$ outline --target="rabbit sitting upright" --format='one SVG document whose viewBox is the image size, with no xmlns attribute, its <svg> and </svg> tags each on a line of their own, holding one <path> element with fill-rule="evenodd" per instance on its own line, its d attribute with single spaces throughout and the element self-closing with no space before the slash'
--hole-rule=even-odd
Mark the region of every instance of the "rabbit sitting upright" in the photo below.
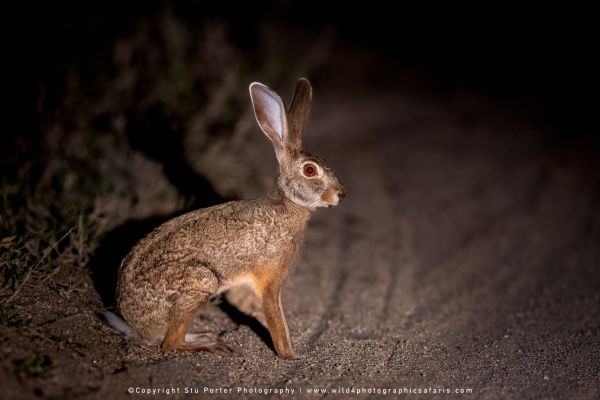
<svg viewBox="0 0 600 400">
<path fill-rule="evenodd" d="M 305 151 L 302 146 L 302 130 L 309 111 L 312 89 L 308 80 L 302 77 L 298 82 L 293 100 L 288 111 L 279 96 L 265 85 L 255 82 L 249 88 L 255 115 L 259 126 L 273 144 L 279 168 L 274 190 L 263 197 L 252 200 L 236 201 L 197 210 L 172 219 L 157 228 L 133 247 L 120 266 L 117 290 L 117 310 L 126 322 L 113 314 L 106 315 L 112 326 L 150 343 L 160 343 L 163 350 L 202 351 L 218 352 L 232 350 L 231 346 L 213 336 L 209 338 L 187 333 L 190 323 L 211 295 L 241 284 L 248 284 L 262 304 L 265 320 L 277 353 L 281 358 L 294 359 L 294 354 L 281 301 L 281 289 L 290 268 L 299 251 L 308 220 L 317 207 L 329 207 L 337 205 L 345 195 L 345 189 L 333 171 L 324 160 Z"/>
</svg>

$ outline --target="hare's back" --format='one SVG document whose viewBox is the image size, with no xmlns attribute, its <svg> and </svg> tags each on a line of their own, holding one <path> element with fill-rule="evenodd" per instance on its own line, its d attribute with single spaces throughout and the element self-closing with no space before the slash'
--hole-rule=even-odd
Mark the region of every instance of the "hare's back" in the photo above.
<svg viewBox="0 0 600 400">
<path fill-rule="evenodd" d="M 167 264 L 172 260 L 195 260 L 221 264 L 239 261 L 246 261 L 259 255 L 274 257 L 279 249 L 278 243 L 274 243 L 273 238 L 285 241 L 289 230 L 286 223 L 279 214 L 279 210 L 268 202 L 256 200 L 230 202 L 184 214 L 165 223 L 157 228 L 135 246 L 127 257 L 123 260 L 122 269 L 137 269 L 136 264 L 143 264 L 144 269 Z"/>
</svg>

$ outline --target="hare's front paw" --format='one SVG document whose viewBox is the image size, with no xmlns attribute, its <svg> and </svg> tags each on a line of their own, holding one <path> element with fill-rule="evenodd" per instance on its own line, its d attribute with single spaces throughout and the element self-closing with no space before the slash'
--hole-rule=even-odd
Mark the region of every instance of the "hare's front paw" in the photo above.
<svg viewBox="0 0 600 400">
<path fill-rule="evenodd" d="M 277 353 L 279 357 L 284 359 L 287 360 L 293 360 L 296 358 L 295 355 L 294 351 L 291 349 L 285 349 L 283 350 L 277 350 Z"/>
</svg>

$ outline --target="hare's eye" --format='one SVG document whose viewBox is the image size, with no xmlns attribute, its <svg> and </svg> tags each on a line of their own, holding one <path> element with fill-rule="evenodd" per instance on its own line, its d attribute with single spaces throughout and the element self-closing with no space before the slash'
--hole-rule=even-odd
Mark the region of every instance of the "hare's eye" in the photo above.
<svg viewBox="0 0 600 400">
<path fill-rule="evenodd" d="M 310 163 L 308 163 L 304 165 L 303 170 L 304 175 L 308 177 L 312 177 L 316 175 L 317 171 L 317 169 L 315 165 Z"/>
</svg>

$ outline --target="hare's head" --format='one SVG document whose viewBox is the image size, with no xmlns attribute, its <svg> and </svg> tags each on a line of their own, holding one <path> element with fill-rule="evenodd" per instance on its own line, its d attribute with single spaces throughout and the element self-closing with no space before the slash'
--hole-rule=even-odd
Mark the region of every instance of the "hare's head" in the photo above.
<svg viewBox="0 0 600 400">
<path fill-rule="evenodd" d="M 279 172 L 277 180 L 277 185 L 287 198 L 297 204 L 312 210 L 318 207 L 329 207 L 337 205 L 345 195 L 344 187 L 330 166 L 321 158 L 311 154 L 303 149 L 302 142 L 302 132 L 305 121 L 308 115 L 312 92 L 310 82 L 302 77 L 297 83 L 296 92 L 288 111 L 279 95 L 263 84 L 255 82 L 250 85 L 250 93 L 257 121 L 261 129 L 272 142 L 279 165 Z"/>
</svg>

